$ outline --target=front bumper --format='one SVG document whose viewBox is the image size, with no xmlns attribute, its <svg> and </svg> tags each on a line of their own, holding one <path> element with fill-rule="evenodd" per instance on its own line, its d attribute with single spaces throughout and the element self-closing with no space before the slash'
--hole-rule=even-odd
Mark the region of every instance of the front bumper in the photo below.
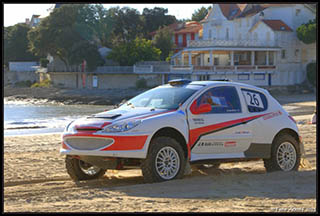
<svg viewBox="0 0 320 216">
<path fill-rule="evenodd" d="M 130 133 L 106 134 L 88 133 L 82 132 L 80 133 L 64 133 L 62 137 L 62 145 L 60 149 L 60 154 L 63 155 L 103 156 L 108 157 L 136 158 L 145 158 L 147 153 L 147 144 L 150 138 L 147 134 L 139 133 Z"/>
</svg>

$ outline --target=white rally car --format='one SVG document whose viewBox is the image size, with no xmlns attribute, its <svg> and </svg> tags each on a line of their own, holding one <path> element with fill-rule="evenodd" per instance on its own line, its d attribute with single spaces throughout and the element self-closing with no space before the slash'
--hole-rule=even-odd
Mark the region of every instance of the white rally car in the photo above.
<svg viewBox="0 0 320 216">
<path fill-rule="evenodd" d="M 218 167 L 219 163 L 263 159 L 267 172 L 279 170 L 286 171 L 298 170 L 301 156 L 305 151 L 295 121 L 266 90 L 250 85 L 226 81 L 201 81 L 173 80 L 166 84 L 147 91 L 133 98 L 117 108 L 73 121 L 66 128 L 62 136 L 63 141 L 60 153 L 66 156 L 66 166 L 68 174 L 74 181 L 93 179 L 103 176 L 107 169 L 114 169 L 118 170 L 141 167 L 145 182 L 156 182 L 180 178 L 184 175 L 186 170 L 190 170 L 190 164 L 201 167 Z"/>
</svg>

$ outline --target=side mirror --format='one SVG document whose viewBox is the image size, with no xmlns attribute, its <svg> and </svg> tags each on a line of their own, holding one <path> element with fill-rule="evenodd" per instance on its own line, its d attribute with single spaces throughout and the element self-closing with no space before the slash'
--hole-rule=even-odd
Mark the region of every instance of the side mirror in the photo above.
<svg viewBox="0 0 320 216">
<path fill-rule="evenodd" d="M 190 109 L 191 113 L 196 115 L 199 114 L 211 112 L 212 108 L 210 104 L 201 104 L 198 108 L 196 105 L 196 101 L 191 105 Z"/>
<path fill-rule="evenodd" d="M 197 114 L 207 113 L 211 111 L 212 109 L 211 105 L 209 104 L 202 104 L 198 107 L 197 112 Z"/>
</svg>

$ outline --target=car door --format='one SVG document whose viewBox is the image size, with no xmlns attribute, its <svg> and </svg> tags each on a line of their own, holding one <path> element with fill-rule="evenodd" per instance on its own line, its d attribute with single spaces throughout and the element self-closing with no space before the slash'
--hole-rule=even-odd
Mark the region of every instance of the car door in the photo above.
<svg viewBox="0 0 320 216">
<path fill-rule="evenodd" d="M 239 91 L 235 86 L 229 85 L 213 87 L 207 90 L 194 100 L 189 107 L 188 120 L 190 129 L 189 132 L 189 145 L 191 149 L 191 160 L 222 158 L 233 158 L 242 157 L 244 152 L 249 146 L 252 139 L 252 130 L 246 124 L 250 118 L 243 113 L 243 109 L 239 95 Z M 202 108 L 208 106 L 208 103 L 211 107 L 211 111 Z"/>
</svg>

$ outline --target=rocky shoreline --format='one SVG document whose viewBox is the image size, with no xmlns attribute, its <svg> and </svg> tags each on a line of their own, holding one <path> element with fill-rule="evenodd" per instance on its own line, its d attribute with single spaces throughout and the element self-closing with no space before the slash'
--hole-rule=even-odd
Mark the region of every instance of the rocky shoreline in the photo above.
<svg viewBox="0 0 320 216">
<path fill-rule="evenodd" d="M 4 87 L 4 97 L 6 101 L 22 101 L 30 103 L 59 103 L 67 105 L 79 104 L 100 105 L 115 105 L 123 101 L 123 100 L 127 100 L 147 90 L 148 89 L 137 89 L 133 88 L 127 89 L 62 89 L 53 87 L 47 88 L 40 88 L 18 87 Z"/>
</svg>

